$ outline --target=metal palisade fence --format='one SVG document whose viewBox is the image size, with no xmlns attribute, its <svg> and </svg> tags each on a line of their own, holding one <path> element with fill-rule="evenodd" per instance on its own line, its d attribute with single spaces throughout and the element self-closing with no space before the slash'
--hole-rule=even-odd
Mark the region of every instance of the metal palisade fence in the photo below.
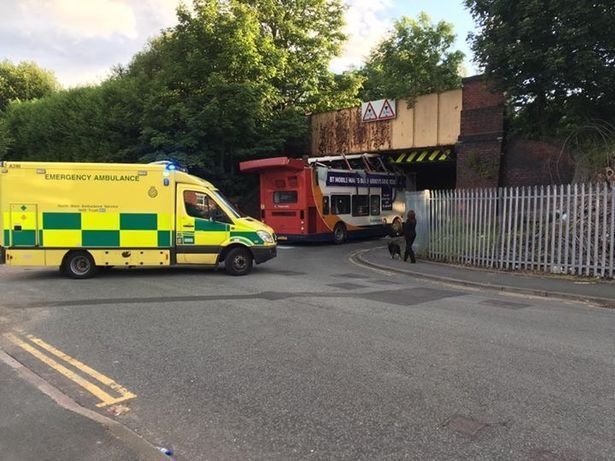
<svg viewBox="0 0 615 461">
<path fill-rule="evenodd" d="M 428 222 L 422 239 L 426 244 L 420 252 L 431 259 L 500 269 L 541 271 L 553 273 L 610 278 L 614 278 L 615 210 L 615 187 L 606 183 L 596 184 L 583 184 L 465 190 L 434 191 L 419 193 L 414 197 L 410 193 L 406 205 L 410 207 L 417 206 L 419 197 L 424 200 Z"/>
</svg>

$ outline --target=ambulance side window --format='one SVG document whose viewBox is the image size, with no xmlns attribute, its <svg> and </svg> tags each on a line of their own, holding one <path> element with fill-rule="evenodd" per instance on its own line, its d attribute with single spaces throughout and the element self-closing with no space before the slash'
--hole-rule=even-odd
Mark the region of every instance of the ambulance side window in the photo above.
<svg viewBox="0 0 615 461">
<path fill-rule="evenodd" d="M 210 197 L 204 195 L 205 199 L 206 207 L 209 210 L 208 215 L 208 219 L 219 222 L 227 223 L 228 224 L 232 224 L 233 222 L 218 204 Z"/>
<path fill-rule="evenodd" d="M 184 193 L 184 199 L 186 211 L 188 215 L 197 218 L 210 220 L 227 223 L 232 223 L 232 222 L 227 215 L 212 198 L 203 193 L 195 191 L 186 190 Z"/>
</svg>

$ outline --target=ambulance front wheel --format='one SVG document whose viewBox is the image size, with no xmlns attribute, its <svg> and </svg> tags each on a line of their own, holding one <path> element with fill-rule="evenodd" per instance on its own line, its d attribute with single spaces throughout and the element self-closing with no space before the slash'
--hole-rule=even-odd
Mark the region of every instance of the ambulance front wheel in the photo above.
<svg viewBox="0 0 615 461">
<path fill-rule="evenodd" d="M 252 255 L 248 249 L 239 247 L 231 249 L 227 254 L 224 260 L 227 273 L 234 276 L 239 276 L 248 274 L 252 269 L 253 260 Z"/>
<path fill-rule="evenodd" d="M 65 257 L 61 267 L 61 272 L 69 277 L 77 279 L 84 279 L 93 277 L 96 274 L 97 270 L 94 260 L 88 252 L 84 251 L 70 251 Z"/>
</svg>

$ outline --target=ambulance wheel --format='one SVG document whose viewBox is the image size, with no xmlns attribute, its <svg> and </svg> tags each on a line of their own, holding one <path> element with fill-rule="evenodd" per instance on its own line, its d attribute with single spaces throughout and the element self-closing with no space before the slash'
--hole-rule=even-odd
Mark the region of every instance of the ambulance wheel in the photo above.
<svg viewBox="0 0 615 461">
<path fill-rule="evenodd" d="M 225 264 L 225 269 L 228 274 L 235 276 L 247 275 L 252 269 L 252 255 L 248 249 L 239 247 L 235 247 L 228 252 L 224 260 Z"/>
<path fill-rule="evenodd" d="M 393 236 L 398 236 L 402 234 L 403 228 L 402 222 L 399 218 L 395 218 L 392 223 L 391 228 L 392 237 Z"/>
<path fill-rule="evenodd" d="M 93 277 L 97 271 L 97 267 L 91 255 L 85 251 L 72 251 L 65 256 L 62 268 L 62 272 L 69 277 L 77 279 L 84 279 Z"/>
<path fill-rule="evenodd" d="M 347 231 L 346 226 L 342 223 L 337 223 L 334 228 L 333 233 L 333 242 L 336 244 L 341 244 L 345 242 L 347 238 Z"/>
</svg>

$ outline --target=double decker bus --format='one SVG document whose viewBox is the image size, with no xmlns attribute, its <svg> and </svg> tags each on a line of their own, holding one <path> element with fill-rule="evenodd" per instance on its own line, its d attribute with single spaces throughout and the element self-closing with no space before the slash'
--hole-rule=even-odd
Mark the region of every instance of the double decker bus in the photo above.
<svg viewBox="0 0 615 461">
<path fill-rule="evenodd" d="M 277 157 L 241 162 L 240 171 L 247 173 L 256 173 L 260 175 L 260 194 L 261 220 L 274 229 L 280 241 L 298 242 L 303 241 L 332 241 L 338 245 L 349 239 L 382 236 L 389 234 L 397 235 L 401 234 L 405 205 L 405 177 L 389 170 L 378 154 L 358 154 L 295 159 L 284 157 Z"/>
</svg>

